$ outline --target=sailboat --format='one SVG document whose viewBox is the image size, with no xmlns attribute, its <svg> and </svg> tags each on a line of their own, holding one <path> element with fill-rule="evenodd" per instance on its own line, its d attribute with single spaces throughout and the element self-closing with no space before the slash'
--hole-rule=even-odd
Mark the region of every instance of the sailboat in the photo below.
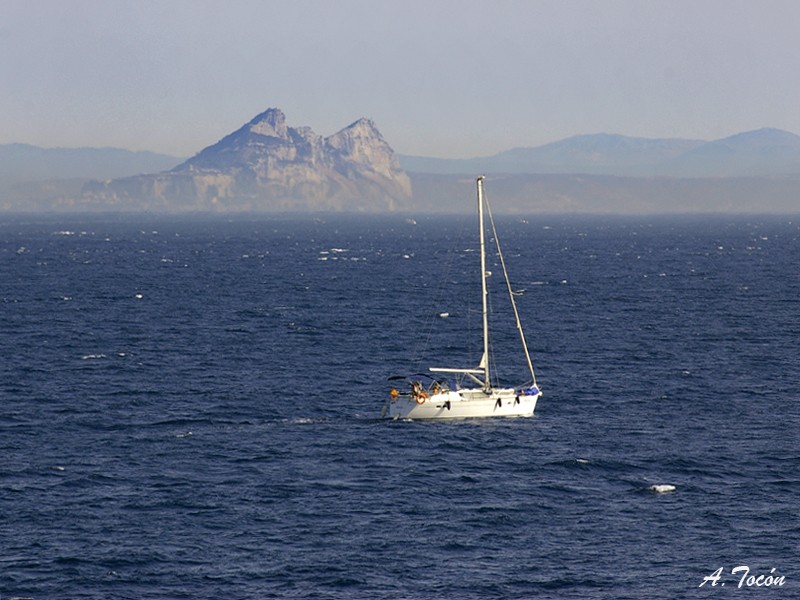
<svg viewBox="0 0 800 600">
<path fill-rule="evenodd" d="M 410 377 L 396 376 L 389 379 L 406 379 L 409 391 L 403 392 L 393 388 L 382 411 L 382 416 L 395 419 L 449 419 L 495 417 L 529 417 L 533 415 L 538 400 L 542 393 L 537 385 L 533 366 L 525 339 L 515 301 L 489 207 L 484 195 L 484 176 L 477 177 L 478 223 L 479 228 L 483 341 L 483 353 L 478 365 L 471 368 L 451 368 L 431 367 L 428 374 Z M 502 387 L 494 383 L 492 365 L 490 361 L 490 342 L 487 281 L 490 274 L 487 269 L 485 220 L 484 212 L 489 214 L 494 238 L 523 351 L 530 374 L 530 380 L 518 387 Z"/>
</svg>

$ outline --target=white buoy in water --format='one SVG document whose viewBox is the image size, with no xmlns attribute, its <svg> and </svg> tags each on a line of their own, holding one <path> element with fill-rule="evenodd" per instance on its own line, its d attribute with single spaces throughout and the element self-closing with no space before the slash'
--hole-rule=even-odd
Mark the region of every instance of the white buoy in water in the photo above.
<svg viewBox="0 0 800 600">
<path fill-rule="evenodd" d="M 652 492 L 661 494 L 662 493 L 666 493 L 673 492 L 677 489 L 675 485 L 667 484 L 655 484 L 648 487 L 647 489 Z"/>
</svg>

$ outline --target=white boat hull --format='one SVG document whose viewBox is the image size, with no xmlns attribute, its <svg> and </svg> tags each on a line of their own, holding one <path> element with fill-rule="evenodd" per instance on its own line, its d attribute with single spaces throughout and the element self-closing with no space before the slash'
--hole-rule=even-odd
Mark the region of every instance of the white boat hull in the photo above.
<svg viewBox="0 0 800 600">
<path fill-rule="evenodd" d="M 441 392 L 419 401 L 410 395 L 403 395 L 389 401 L 383 411 L 383 415 L 388 418 L 421 420 L 434 419 L 453 419 L 495 417 L 529 417 L 533 415 L 537 401 L 541 393 L 529 395 L 519 394 L 513 389 L 497 389 L 487 393 L 480 389 L 469 389 Z"/>
</svg>

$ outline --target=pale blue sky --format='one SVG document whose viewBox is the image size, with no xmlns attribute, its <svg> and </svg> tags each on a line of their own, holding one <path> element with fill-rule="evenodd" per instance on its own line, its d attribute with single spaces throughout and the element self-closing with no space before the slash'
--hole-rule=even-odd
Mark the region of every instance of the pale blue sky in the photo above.
<svg viewBox="0 0 800 600">
<path fill-rule="evenodd" d="M 637 136 L 713 139 L 760 127 L 777 127 L 800 134 L 800 2 L 794 0 L 307 0 L 1 0 L 0 5 L 0 143 L 21 142 L 44 146 L 111 146 L 188 156 L 213 143 L 268 107 L 282 108 L 291 126 L 305 125 L 326 136 L 363 116 L 373 119 L 391 145 L 400 153 L 444 157 L 475 157 L 521 146 L 535 146 L 576 134 L 606 132 Z"/>
</svg>

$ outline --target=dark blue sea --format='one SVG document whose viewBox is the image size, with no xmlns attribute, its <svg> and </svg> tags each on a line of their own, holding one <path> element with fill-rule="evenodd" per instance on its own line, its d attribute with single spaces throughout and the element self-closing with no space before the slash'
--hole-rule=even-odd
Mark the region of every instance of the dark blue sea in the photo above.
<svg viewBox="0 0 800 600">
<path fill-rule="evenodd" d="M 543 395 L 531 419 L 430 422 L 383 421 L 378 418 L 390 388 L 388 377 L 434 366 L 470 367 L 480 344 L 474 289 L 477 270 L 473 217 L 322 216 L 72 216 L 0 216 L 0 599 L 436 599 L 800 597 L 800 217 L 718 216 L 671 217 L 501 216 L 496 222 Z M 512 319 L 494 334 L 494 361 L 512 377 L 518 355 Z"/>
</svg>

